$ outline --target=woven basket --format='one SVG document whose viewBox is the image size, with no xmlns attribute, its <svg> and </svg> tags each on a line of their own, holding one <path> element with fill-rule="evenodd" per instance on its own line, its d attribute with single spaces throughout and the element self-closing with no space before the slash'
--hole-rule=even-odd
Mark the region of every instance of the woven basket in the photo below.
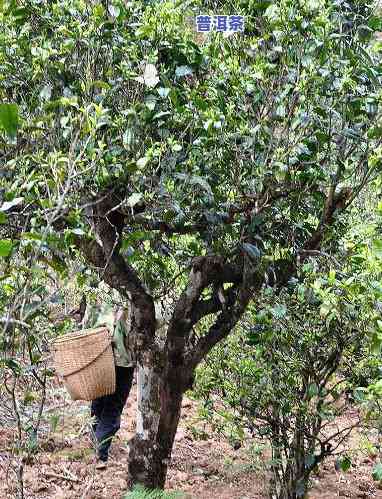
<svg viewBox="0 0 382 499">
<path fill-rule="evenodd" d="M 99 327 L 94 329 L 87 329 L 67 334 L 60 337 L 55 340 L 52 345 L 55 367 L 58 375 L 62 377 L 65 385 L 70 395 L 73 400 L 85 400 L 90 401 L 102 396 L 111 394 L 115 392 L 115 370 L 113 352 L 111 343 L 113 338 L 106 327 Z"/>
</svg>

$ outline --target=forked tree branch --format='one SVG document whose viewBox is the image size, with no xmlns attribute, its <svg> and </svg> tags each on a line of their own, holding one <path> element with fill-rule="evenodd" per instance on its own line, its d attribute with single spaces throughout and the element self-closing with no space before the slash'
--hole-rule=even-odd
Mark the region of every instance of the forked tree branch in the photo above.
<svg viewBox="0 0 382 499">
<path fill-rule="evenodd" d="M 144 351 L 152 350 L 154 346 L 155 330 L 155 309 L 153 297 L 148 293 L 134 268 L 128 264 L 119 252 L 122 224 L 121 215 L 112 209 L 116 202 L 111 197 L 105 197 L 102 203 L 95 204 L 92 208 L 93 213 L 92 226 L 96 237 L 99 242 L 78 237 L 75 242 L 89 262 L 102 271 L 102 277 L 107 284 L 118 291 L 123 296 L 128 299 L 132 309 L 131 320 L 131 332 L 136 338 L 137 353 L 140 354 Z"/>
<path fill-rule="evenodd" d="M 203 313 L 209 313 L 210 308 L 217 305 L 216 301 L 207 303 L 200 299 L 203 291 L 212 284 L 228 282 L 240 282 L 242 279 L 242 275 L 238 266 L 226 263 L 223 257 L 212 255 L 208 256 L 198 257 L 193 260 L 188 284 L 182 293 L 175 307 L 167 332 L 167 346 L 170 363 L 175 366 L 183 363 L 185 347 L 193 326 L 203 315 Z M 222 305 L 220 302 L 220 310 Z"/>
</svg>

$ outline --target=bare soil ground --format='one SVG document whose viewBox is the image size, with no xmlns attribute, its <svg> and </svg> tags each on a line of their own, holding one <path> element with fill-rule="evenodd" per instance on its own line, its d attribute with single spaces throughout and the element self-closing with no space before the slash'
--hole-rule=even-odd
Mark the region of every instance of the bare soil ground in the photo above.
<svg viewBox="0 0 382 499">
<path fill-rule="evenodd" d="M 124 411 L 121 429 L 113 443 L 108 468 L 102 471 L 95 469 L 94 454 L 88 432 L 89 413 L 87 404 L 80 402 L 70 402 L 63 388 L 54 388 L 51 392 L 44 414 L 45 422 L 40 440 L 40 449 L 25 466 L 24 478 L 25 490 L 25 499 L 122 499 L 126 490 L 125 472 L 128 458 L 128 441 L 134 433 L 136 402 L 134 390 Z M 257 445 L 250 460 L 251 447 L 249 443 L 236 451 L 218 436 L 207 435 L 200 423 L 196 422 L 197 403 L 187 398 L 183 405 L 183 411 L 168 476 L 167 489 L 183 491 L 188 499 L 267 499 L 267 478 L 263 465 L 267 452 Z M 382 491 L 372 479 L 371 471 L 379 456 L 371 449 L 358 452 L 349 471 L 345 473 L 337 473 L 332 459 L 322 465 L 318 475 L 313 477 L 309 499 L 333 499 L 337 497 L 360 498 L 382 498 Z M 16 498 L 16 477 L 11 471 L 12 459 L 12 441 L 14 437 L 12 428 L 3 426 L 0 430 L 0 499 Z M 48 426 L 58 415 L 60 420 L 53 432 Z M 356 434 L 353 438 L 355 442 L 361 442 L 361 436 Z"/>
</svg>

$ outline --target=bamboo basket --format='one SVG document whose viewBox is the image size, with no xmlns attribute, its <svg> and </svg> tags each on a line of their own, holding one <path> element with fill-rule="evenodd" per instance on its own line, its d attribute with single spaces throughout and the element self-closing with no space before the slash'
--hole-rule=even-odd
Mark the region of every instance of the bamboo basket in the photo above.
<svg viewBox="0 0 382 499">
<path fill-rule="evenodd" d="M 99 328 L 86 329 L 67 334 L 58 338 L 53 342 L 52 347 L 54 358 L 54 362 L 57 374 L 62 378 L 72 400 L 85 400 L 90 401 L 102 396 L 111 394 L 115 392 L 115 370 L 112 346 L 112 336 L 106 327 L 97 327 Z"/>
</svg>

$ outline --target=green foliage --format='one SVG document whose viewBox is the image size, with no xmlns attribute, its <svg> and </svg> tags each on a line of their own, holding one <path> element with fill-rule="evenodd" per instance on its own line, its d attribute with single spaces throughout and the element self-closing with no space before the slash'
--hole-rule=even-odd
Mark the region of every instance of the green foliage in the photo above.
<svg viewBox="0 0 382 499">
<path fill-rule="evenodd" d="M 176 492 L 167 492 L 160 490 L 148 490 L 140 486 L 135 486 L 132 492 L 128 493 L 125 497 L 125 499 L 182 499 L 183 494 Z"/>
<path fill-rule="evenodd" d="M 60 416 L 55 414 L 51 416 L 50 416 L 49 420 L 50 424 L 50 430 L 53 434 L 55 432 L 58 426 L 60 420 Z"/>
<path fill-rule="evenodd" d="M 372 474 L 373 479 L 376 481 L 382 482 L 382 463 L 379 463 L 374 466 Z"/>
<path fill-rule="evenodd" d="M 64 179 L 75 176 L 77 184 L 65 192 L 68 206 L 74 207 L 65 220 L 73 230 L 81 229 L 81 197 L 109 186 L 117 186 L 128 208 L 147 203 L 156 219 L 182 227 L 202 220 L 209 228 L 198 235 L 197 249 L 229 254 L 236 248 L 245 219 L 226 225 L 232 211 L 247 200 L 273 193 L 290 192 L 286 203 L 282 195 L 274 206 L 250 220 L 251 234 L 241 247 L 250 255 L 273 257 L 274 245 L 289 254 L 292 239 L 297 246 L 314 230 L 323 206 L 324 188 L 338 169 L 346 185 L 357 185 L 361 173 L 355 166 L 379 134 L 366 134 L 375 122 L 379 103 L 379 46 L 370 36 L 378 27 L 366 1 L 355 9 L 331 2 L 278 2 L 265 8 L 241 3 L 230 5 L 247 16 L 249 30 L 245 36 L 225 39 L 216 34 L 200 40 L 187 20 L 202 8 L 201 2 L 114 2 L 108 12 L 100 5 L 89 7 L 86 2 L 67 0 L 58 4 L 34 3 L 20 10 L 7 1 L 1 15 L 3 26 L 0 97 L 5 97 L 11 87 L 14 103 L 4 105 L 8 111 L 18 106 L 23 117 L 17 133 L 29 143 L 17 149 L 17 162 L 11 153 L 8 166 L 21 181 L 7 185 L 10 195 L 22 195 L 33 209 L 36 229 L 45 223 L 45 212 L 58 204 Z M 130 240 L 141 228 L 133 226 L 124 243 L 129 250 L 129 260 L 142 270 L 151 287 L 158 286 L 158 275 L 165 281 L 195 250 L 195 240 L 183 238 L 181 247 L 170 237 L 153 233 L 142 254 L 142 240 Z M 376 173 L 380 167 L 380 150 L 375 148 L 372 168 Z M 66 240 L 50 241 L 49 247 L 70 244 L 68 232 Z M 7 120 L 7 131 L 16 132 L 14 116 Z M 344 150 L 350 153 L 343 162 Z M 360 34 L 366 28 L 367 37 Z"/>
<path fill-rule="evenodd" d="M 377 233 L 371 246 L 358 229 L 345 251 L 338 251 L 338 240 L 352 229 L 352 212 L 368 207 L 367 195 L 381 189 L 381 43 L 373 36 L 382 27 L 371 3 L 321 0 L 235 1 L 230 3 L 231 10 L 246 16 L 246 33 L 242 36 L 198 35 L 189 21 L 202 11 L 216 13 L 217 2 L 156 2 L 115 0 L 105 8 L 102 4 L 76 0 L 26 2 L 22 7 L 9 0 L 0 5 L 0 198 L 0 317 L 10 316 L 22 322 L 5 325 L 0 337 L 0 348 L 16 357 L 1 359 L 1 368 L 18 376 L 27 372 L 17 353 L 29 350 L 29 366 L 39 366 L 40 343 L 73 327 L 70 318 L 52 326 L 49 321 L 52 308 L 59 308 L 66 301 L 55 289 L 69 290 L 73 280 L 88 293 L 95 273 L 85 266 L 75 247 L 79 237 L 94 239 L 87 207 L 110 191 L 116 196 L 124 225 L 116 249 L 156 297 L 181 290 L 193 257 L 214 253 L 242 267 L 248 261 L 256 268 L 266 269 L 278 287 L 286 285 L 303 252 L 324 250 L 329 257 L 347 261 L 353 272 L 335 264 L 321 273 L 309 259 L 295 282 L 276 296 L 269 287 L 251 306 L 251 315 L 238 337 L 233 340 L 231 356 L 226 345 L 216 353 L 216 366 L 205 368 L 203 390 L 213 390 L 218 379 L 227 404 L 236 410 L 244 397 L 251 410 L 276 407 L 271 416 L 295 422 L 300 417 L 307 425 L 335 417 L 335 411 L 325 400 L 336 392 L 324 380 L 307 374 L 314 358 L 326 373 L 331 354 L 350 354 L 348 347 L 357 336 L 353 323 L 359 322 L 361 332 L 372 337 L 374 353 L 380 351 L 382 336 L 378 313 L 373 307 L 382 291 L 377 277 L 370 287 L 367 273 L 374 275 L 380 266 L 381 238 Z M 237 420 L 227 409 L 222 417 L 229 421 L 234 439 L 240 437 Z M 311 470 L 315 454 L 308 441 L 307 459 Z M 262 436 L 271 435 L 270 422 L 261 425 Z M 358 356 L 364 361 L 366 346 L 359 342 Z M 361 370 L 347 377 L 354 381 Z M 204 323 L 197 325 L 202 336 Z"/>
<path fill-rule="evenodd" d="M 18 110 L 18 106 L 15 104 L 0 104 L 0 126 L 5 130 L 7 134 L 13 138 L 15 137 L 16 133 L 19 123 Z"/>
<path fill-rule="evenodd" d="M 340 243 L 338 249 L 351 248 L 338 271 L 325 267 L 329 263 L 306 262 L 297 278 L 289 282 L 289 286 L 278 293 L 269 288 L 264 289 L 234 337 L 211 353 L 205 365 L 199 367 L 197 381 L 197 394 L 204 402 L 201 418 L 210 422 L 212 428 L 223 433 L 231 440 L 233 429 L 243 428 L 255 438 L 269 440 L 272 450 L 272 458 L 268 465 L 272 474 L 271 493 L 280 498 L 300 497 L 307 493 L 310 473 L 345 440 L 347 432 L 328 431 L 330 424 L 347 409 L 349 397 L 354 403 L 368 406 L 368 420 L 381 417 L 379 412 L 381 360 L 372 350 L 373 337 L 379 326 L 380 311 L 375 309 L 380 297 L 381 262 L 373 249 L 372 241 L 378 233 L 378 218 L 367 226 L 355 224 L 353 235 Z M 346 455 L 336 460 L 338 469 L 348 472 L 352 460 Z"/>
<path fill-rule="evenodd" d="M 3 29 L 0 35 L 0 99 L 8 102 L 11 88 L 12 102 L 2 104 L 0 136 L 5 148 L 0 185 L 5 201 L 0 208 L 1 238 L 1 258 L 12 256 L 13 271 L 30 276 L 21 263 L 44 252 L 40 263 L 65 277 L 65 260 L 73 256 L 73 241 L 80 235 L 91 236 L 83 210 L 87 199 L 111 188 L 116 192 L 130 225 L 121 235 L 121 253 L 134 266 L 150 289 L 160 295 L 175 284 L 181 286 L 190 258 L 207 253 L 238 257 L 246 255 L 254 262 L 270 263 L 281 257 L 287 261 L 293 258 L 319 227 L 328 187 L 334 178 L 336 195 L 345 187 L 353 189 L 354 197 L 368 181 L 378 185 L 381 162 L 378 129 L 380 94 L 380 43 L 371 36 L 380 27 L 368 2 L 357 3 L 357 8 L 337 2 L 281 2 L 235 3 L 230 6 L 248 17 L 246 36 L 225 38 L 215 33 L 200 39 L 188 21 L 202 8 L 215 10 L 215 3 L 130 2 L 114 1 L 110 10 L 79 0 L 56 3 L 38 2 L 18 9 L 13 2 L 5 2 L 0 14 Z M 337 239 L 347 228 L 347 220 L 335 209 L 336 225 L 325 234 L 326 250 L 335 250 Z M 91 272 L 78 274 L 78 283 L 85 284 L 92 279 Z M 7 134 L 17 133 L 18 144 L 8 143 Z M 139 211 L 145 215 L 143 224 L 132 215 Z M 32 270 L 42 278 L 42 267 Z M 30 226 L 19 231 L 27 219 Z"/>
<path fill-rule="evenodd" d="M 350 471 L 349 470 L 351 467 L 352 462 L 350 457 L 348 456 L 342 456 L 342 457 L 337 459 L 336 462 L 337 468 L 344 472 Z"/>
<path fill-rule="evenodd" d="M 12 245 L 13 247 L 12 241 L 8 240 L 0 240 L 0 257 L 4 257 L 9 256 L 12 250 Z"/>
</svg>

